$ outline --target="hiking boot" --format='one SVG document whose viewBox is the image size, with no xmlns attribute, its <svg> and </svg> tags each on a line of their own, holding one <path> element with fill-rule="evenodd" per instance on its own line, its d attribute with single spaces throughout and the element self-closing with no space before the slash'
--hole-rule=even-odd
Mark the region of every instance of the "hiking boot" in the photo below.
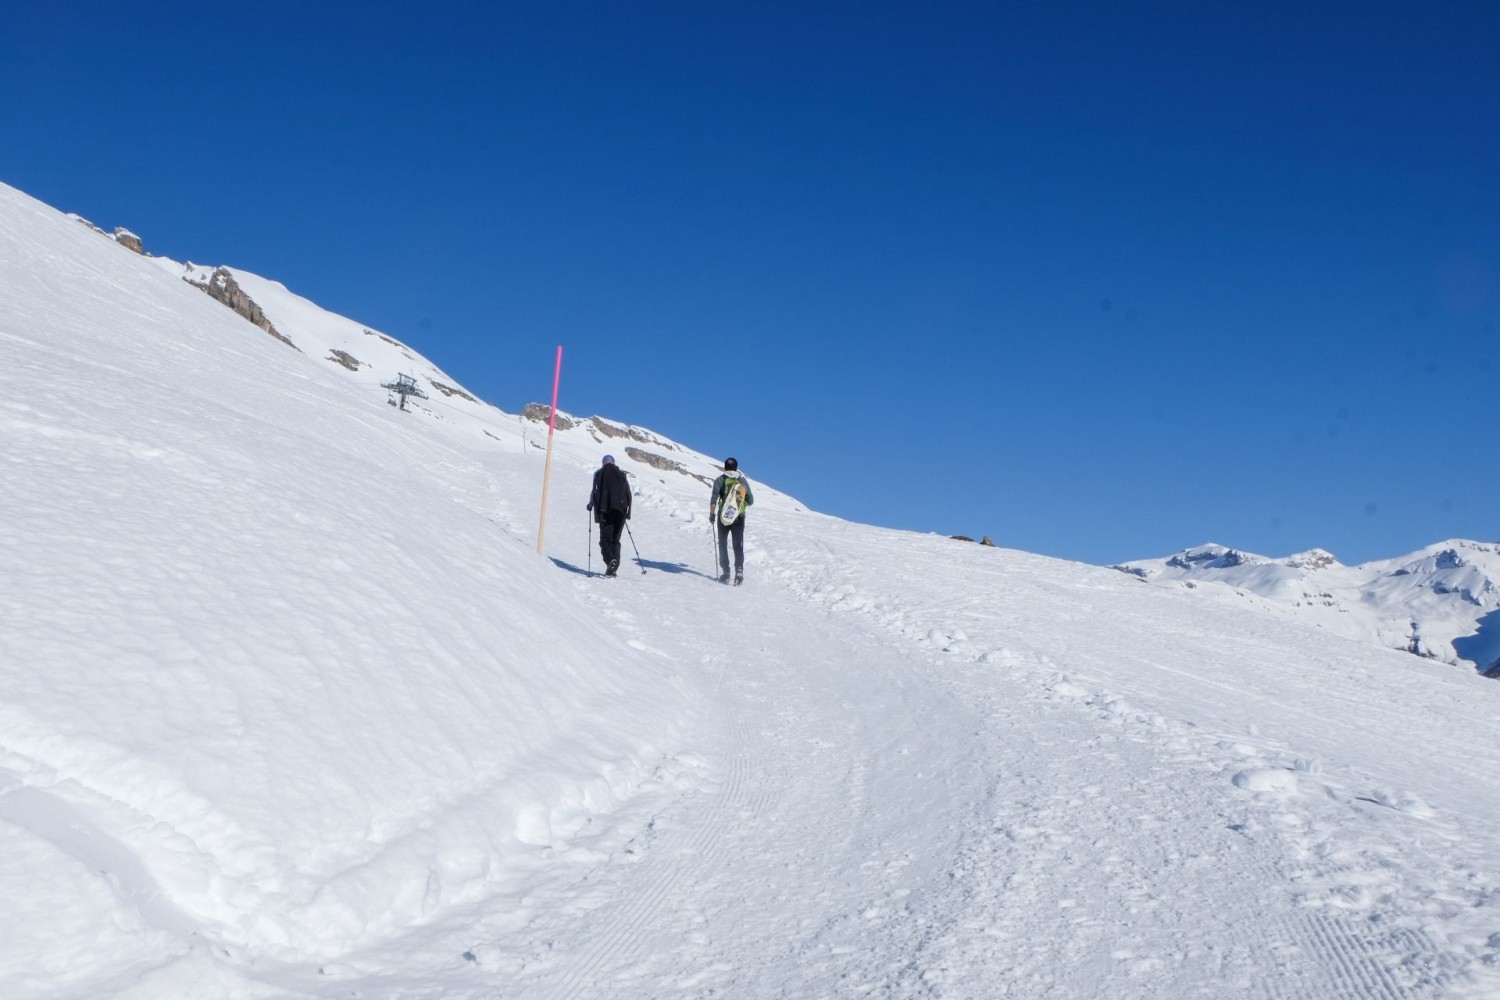
<svg viewBox="0 0 1500 1000">
<path fill-rule="evenodd" d="M 611 577 L 616 576 L 618 568 L 619 562 L 616 558 L 616 560 L 611 560 L 606 571 L 606 576 Z"/>
<path fill-rule="evenodd" d="M 718 577 L 718 581 L 722 584 L 729 584 L 731 579 L 728 570 Z"/>
<path fill-rule="evenodd" d="M 744 578 L 742 572 L 736 572 L 733 582 L 736 587 L 742 584 Z"/>
</svg>

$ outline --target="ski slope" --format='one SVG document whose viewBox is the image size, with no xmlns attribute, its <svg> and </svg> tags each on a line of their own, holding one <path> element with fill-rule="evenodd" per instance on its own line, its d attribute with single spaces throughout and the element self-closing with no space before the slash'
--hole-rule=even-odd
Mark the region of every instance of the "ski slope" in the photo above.
<svg viewBox="0 0 1500 1000">
<path fill-rule="evenodd" d="M 408 348 L 252 275 L 236 275 L 294 350 L 181 281 L 181 265 L 141 257 L 12 189 L 0 187 L 0 338 L 13 388 L 0 403 L 6 470 L 0 485 L 0 872 L 0 980 L 13 998 L 379 998 L 1016 997 L 1475 998 L 1500 996 L 1500 687 L 1467 670 L 1337 636 L 1269 608 L 1215 602 L 1115 571 L 824 517 L 755 477 L 755 455 L 736 455 L 755 486 L 744 587 L 715 584 L 705 481 L 721 461 L 637 428 L 584 421 L 556 434 L 542 555 L 537 550 L 546 432 L 540 423 L 440 390 L 403 413 L 378 388 L 400 370 L 462 388 Z M 619 579 L 603 580 L 585 508 L 592 471 L 607 451 L 633 476 L 637 500 Z"/>
</svg>

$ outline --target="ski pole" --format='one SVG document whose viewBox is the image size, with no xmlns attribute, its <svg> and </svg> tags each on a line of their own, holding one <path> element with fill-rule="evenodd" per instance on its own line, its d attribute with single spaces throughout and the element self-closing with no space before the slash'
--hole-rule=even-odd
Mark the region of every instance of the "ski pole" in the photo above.
<svg viewBox="0 0 1500 1000">
<path fill-rule="evenodd" d="M 638 563 L 640 565 L 642 574 L 645 574 L 647 571 L 644 566 L 638 548 L 635 543 L 633 537 L 633 533 L 630 532 L 628 520 L 625 523 L 627 535 L 631 539 L 632 546 L 635 551 Z"/>
</svg>

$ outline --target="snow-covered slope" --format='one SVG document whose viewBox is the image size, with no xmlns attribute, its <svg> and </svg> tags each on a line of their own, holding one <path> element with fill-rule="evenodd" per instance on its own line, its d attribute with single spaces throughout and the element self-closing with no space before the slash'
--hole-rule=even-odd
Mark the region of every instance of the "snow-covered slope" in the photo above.
<svg viewBox="0 0 1500 1000">
<path fill-rule="evenodd" d="M 1451 663 L 1462 662 L 1490 675 L 1500 672 L 1500 544 L 1455 539 L 1437 543 L 1407 555 L 1351 567 L 1342 565 L 1331 553 L 1317 549 L 1276 560 L 1211 543 L 1183 550 L 1167 558 L 1129 562 L 1115 567 L 1143 578 L 1188 588 L 1214 598 L 1254 604 L 1296 617 L 1335 633 Z"/>
<path fill-rule="evenodd" d="M 321 363 L 322 368 L 360 387 L 370 399 L 383 398 L 427 420 L 446 423 L 446 433 L 465 443 L 479 435 L 493 443 L 544 451 L 549 409 L 537 403 L 514 416 L 480 400 L 418 353 L 387 334 L 328 311 L 289 290 L 285 285 L 236 268 L 208 268 L 151 256 L 156 265 L 199 289 L 228 278 L 266 319 L 283 342 Z M 645 429 L 597 416 L 581 419 L 560 411 L 557 426 L 563 430 L 564 448 L 581 452 L 580 461 L 589 462 L 602 453 L 591 445 L 621 452 L 627 468 L 657 476 L 684 477 L 705 486 L 718 474 L 719 462 Z M 422 394 L 403 401 L 387 388 L 401 376 L 411 377 Z M 756 492 L 760 502 L 800 509 L 795 501 L 764 485 Z"/>
<path fill-rule="evenodd" d="M 169 998 L 1236 997 L 1295 999 L 1500 996 L 1500 686 L 1464 671 L 1108 570 L 824 517 L 757 481 L 744 588 L 714 584 L 704 480 L 718 463 L 652 432 L 598 419 L 571 421 L 557 433 L 544 541 L 538 556 L 544 425 L 482 404 L 413 351 L 240 271 L 232 274 L 281 337 L 273 337 L 182 280 L 185 267 L 143 257 L 0 185 L 0 340 L 13 388 L 1 402 L 0 546 L 0 981 L 8 998 Z M 607 450 L 633 475 L 637 500 L 622 578 L 602 581 L 584 508 L 591 473 Z M 379 386 L 399 372 L 451 387 L 400 411 Z"/>
<path fill-rule="evenodd" d="M 9 819 L 41 814 L 43 843 L 70 829 L 85 870 L 132 858 L 114 888 L 122 897 L 148 896 L 158 923 L 177 929 L 211 922 L 218 948 L 268 956 L 323 954 L 492 890 L 505 857 L 544 847 L 665 768 L 691 705 L 646 653 L 617 647 L 608 625 L 574 601 L 565 576 L 531 556 L 533 496 L 516 496 L 461 450 L 439 447 L 363 385 L 268 336 L 176 277 L 5 189 L 3 339 L 15 392 L 3 404 L 7 456 L 2 531 L 8 561 L 0 715 Z M 138 933 L 147 952 L 160 941 L 161 927 L 119 926 L 108 908 L 81 904 L 58 917 L 112 940 Z M 17 887 L 41 915 L 57 909 L 44 866 Z M 26 919 L 17 930 L 23 940 L 47 925 Z M 39 966 L 35 988 L 65 971 Z M 593 670 L 601 649 L 610 649 L 610 671 Z"/>
</svg>

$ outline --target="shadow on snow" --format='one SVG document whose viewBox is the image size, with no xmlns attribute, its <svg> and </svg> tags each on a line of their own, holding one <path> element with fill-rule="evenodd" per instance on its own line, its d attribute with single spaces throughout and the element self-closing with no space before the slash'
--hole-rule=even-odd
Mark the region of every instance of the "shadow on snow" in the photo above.
<svg viewBox="0 0 1500 1000">
<path fill-rule="evenodd" d="M 1459 657 L 1473 662 L 1480 673 L 1487 677 L 1500 678 L 1500 609 L 1479 618 L 1477 630 L 1470 636 L 1454 639 L 1452 644 Z"/>
<path fill-rule="evenodd" d="M 717 579 L 712 575 L 690 567 L 686 564 L 678 562 L 668 562 L 642 559 L 622 561 L 621 572 L 628 566 L 635 566 L 642 570 L 657 570 L 664 573 L 693 575 L 712 580 Z M 585 577 L 598 577 L 604 575 L 602 570 L 598 571 L 576 565 L 557 557 L 548 557 L 557 568 Z"/>
</svg>

